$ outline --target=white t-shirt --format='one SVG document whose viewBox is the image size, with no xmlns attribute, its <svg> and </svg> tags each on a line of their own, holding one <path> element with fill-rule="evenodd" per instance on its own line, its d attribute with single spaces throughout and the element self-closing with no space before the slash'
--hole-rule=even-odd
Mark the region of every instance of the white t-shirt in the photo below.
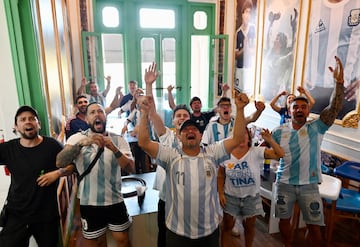
<svg viewBox="0 0 360 247">
<path fill-rule="evenodd" d="M 244 156 L 239 159 L 231 155 L 230 159 L 224 162 L 220 165 L 225 168 L 225 175 L 226 175 L 224 187 L 224 193 L 235 197 L 244 198 L 247 196 L 254 196 L 259 193 L 260 189 L 261 181 L 260 172 L 263 166 L 264 160 L 264 155 L 265 147 L 251 147 L 248 151 Z"/>
</svg>

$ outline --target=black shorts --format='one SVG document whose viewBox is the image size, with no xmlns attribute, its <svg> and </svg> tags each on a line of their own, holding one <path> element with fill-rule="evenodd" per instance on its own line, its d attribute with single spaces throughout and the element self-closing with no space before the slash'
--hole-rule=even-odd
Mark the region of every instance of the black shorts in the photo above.
<svg viewBox="0 0 360 247">
<path fill-rule="evenodd" d="M 107 229 L 116 232 L 120 232 L 127 231 L 131 225 L 132 221 L 131 217 L 128 213 L 124 202 L 120 202 L 122 203 L 106 206 L 90 206 L 80 205 L 80 209 L 82 226 L 82 230 L 83 236 L 87 239 L 92 239 L 97 238 L 105 234 Z"/>
</svg>

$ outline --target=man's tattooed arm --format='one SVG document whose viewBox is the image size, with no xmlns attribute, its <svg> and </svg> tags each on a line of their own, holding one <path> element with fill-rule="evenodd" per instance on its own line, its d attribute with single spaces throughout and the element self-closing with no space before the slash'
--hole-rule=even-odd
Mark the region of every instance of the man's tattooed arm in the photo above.
<svg viewBox="0 0 360 247">
<path fill-rule="evenodd" d="M 320 118 L 326 125 L 331 126 L 335 120 L 339 112 L 342 108 L 342 104 L 344 97 L 344 87 L 342 83 L 336 83 L 335 89 L 331 96 L 330 103 L 320 114 Z"/>
<path fill-rule="evenodd" d="M 59 153 L 58 154 L 56 160 L 56 166 L 59 168 L 64 167 L 72 163 L 75 158 L 80 154 L 80 149 L 81 151 L 82 145 L 78 143 L 74 145 L 65 145 L 64 149 Z"/>
<path fill-rule="evenodd" d="M 320 114 L 320 118 L 326 125 L 331 126 L 335 120 L 339 112 L 342 108 L 342 104 L 344 97 L 344 74 L 343 67 L 342 63 L 339 58 L 335 56 L 336 61 L 336 65 L 334 70 L 331 66 L 329 69 L 333 74 L 333 76 L 335 84 L 334 90 L 332 94 L 330 99 L 330 103 Z"/>
</svg>

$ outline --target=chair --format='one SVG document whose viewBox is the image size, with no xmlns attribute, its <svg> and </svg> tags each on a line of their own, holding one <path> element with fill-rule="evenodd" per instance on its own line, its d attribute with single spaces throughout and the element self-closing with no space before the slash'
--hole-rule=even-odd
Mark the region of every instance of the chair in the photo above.
<svg viewBox="0 0 360 247">
<path fill-rule="evenodd" d="M 326 229 L 326 239 L 327 245 L 328 247 L 332 238 L 332 234 L 334 225 L 334 216 L 336 209 L 337 203 L 339 196 L 341 188 L 342 183 L 341 180 L 335 177 L 329 175 L 323 174 L 322 175 L 323 182 L 319 185 L 319 191 L 321 196 L 324 200 L 324 205 Z M 327 205 L 330 205 L 330 209 L 327 210 Z"/>
<path fill-rule="evenodd" d="M 336 209 L 333 216 L 333 220 L 330 222 L 331 226 L 330 226 L 333 230 L 333 225 L 337 218 L 342 218 L 353 219 L 360 222 L 360 194 L 359 190 L 350 189 L 348 188 L 342 187 L 338 198 L 336 202 Z M 347 180 L 352 180 L 356 182 L 360 182 L 360 163 L 356 162 L 347 161 L 334 169 L 334 174 L 339 178 Z M 332 232 L 329 232 L 328 238 L 328 242 L 330 242 L 332 238 Z M 343 183 L 343 186 L 347 186 L 347 183 Z M 359 235 L 359 244 L 360 242 L 360 233 Z"/>
<path fill-rule="evenodd" d="M 335 213 L 336 203 L 338 199 L 340 193 L 341 187 L 341 180 L 335 177 L 326 174 L 322 174 L 322 182 L 319 186 L 319 192 L 321 197 L 326 205 L 330 205 L 330 209 L 325 211 L 329 212 L 325 214 L 326 232 L 327 246 L 329 246 L 333 230 L 334 217 L 333 216 Z M 293 215 L 293 221 L 291 226 L 292 230 L 291 231 L 293 236 L 295 236 L 295 231 L 299 228 L 300 210 L 298 206 L 299 205 L 295 205 Z M 324 211 L 326 207 L 325 205 Z"/>
</svg>

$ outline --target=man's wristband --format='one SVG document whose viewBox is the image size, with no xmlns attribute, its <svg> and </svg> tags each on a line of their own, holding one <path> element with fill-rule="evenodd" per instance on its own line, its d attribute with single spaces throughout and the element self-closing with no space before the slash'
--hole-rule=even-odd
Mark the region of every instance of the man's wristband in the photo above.
<svg viewBox="0 0 360 247">
<path fill-rule="evenodd" d="M 121 157 L 123 154 L 119 149 L 118 151 L 114 153 L 114 154 L 117 159 Z"/>
<path fill-rule="evenodd" d="M 65 168 L 60 168 L 59 167 L 58 172 L 60 176 L 64 176 L 64 175 L 66 172 Z"/>
</svg>

